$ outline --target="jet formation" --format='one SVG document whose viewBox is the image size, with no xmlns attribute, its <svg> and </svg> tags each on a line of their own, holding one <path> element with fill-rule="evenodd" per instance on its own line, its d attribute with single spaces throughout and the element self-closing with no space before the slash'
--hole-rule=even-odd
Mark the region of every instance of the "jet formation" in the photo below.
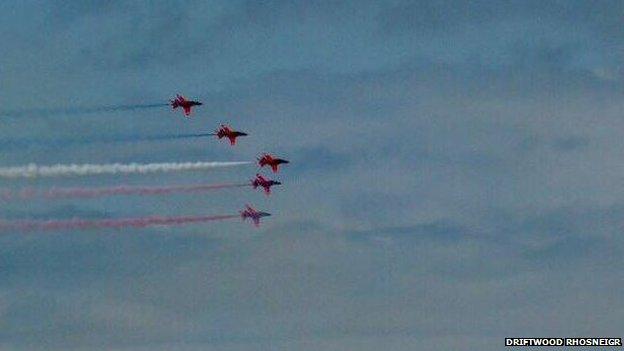
<svg viewBox="0 0 624 351">
<path fill-rule="evenodd" d="M 36 220 L 8 221 L 0 219 L 0 230 L 51 230 L 76 229 L 142 227 L 157 225 L 177 225 L 231 219 L 240 217 L 243 221 L 250 219 L 257 228 L 260 224 L 260 219 L 272 215 L 268 212 L 258 211 L 248 204 L 236 214 L 213 216 L 184 216 L 168 217 L 160 216 L 99 220 L 75 218 L 68 220 L 52 220 L 40 221 Z M 171 163 L 129 164 L 86 164 L 82 165 L 68 164 L 61 164 L 50 166 L 39 166 L 35 164 L 17 167 L 0 167 L 0 178 L 64 177 L 103 174 L 122 174 L 160 172 L 168 172 L 226 167 L 250 164 L 254 162 L 169 162 Z M 50 198 L 122 195 L 152 195 L 179 192 L 191 192 L 240 187 L 262 188 L 267 196 L 271 194 L 272 187 L 283 183 L 265 177 L 260 173 L 266 165 L 276 174 L 282 165 L 291 163 L 287 160 L 265 152 L 256 158 L 259 168 L 253 179 L 246 183 L 236 183 L 209 185 L 163 186 L 154 188 L 144 187 L 86 188 L 68 189 L 64 192 L 47 192 L 42 194 Z M 245 132 L 235 130 L 226 124 L 221 124 L 214 133 L 191 134 L 179 134 L 142 138 L 137 140 L 158 140 L 195 138 L 207 136 L 215 136 L 220 140 L 226 138 L 231 146 L 236 146 L 237 138 L 248 136 Z M 181 108 L 185 117 L 190 118 L 194 107 L 203 105 L 202 102 L 188 99 L 177 93 L 175 97 L 168 102 L 173 110 Z M 168 105 L 162 102 L 154 104 L 104 106 L 90 109 L 86 112 L 110 112 L 162 107 Z M 73 113 L 79 109 L 58 109 L 47 112 L 64 114 Z M 36 193 L 24 192 L 19 194 L 23 199 L 35 197 Z M 6 199 L 11 199 L 11 193 L 2 195 Z"/>
<path fill-rule="evenodd" d="M 226 124 L 221 124 L 219 128 L 212 134 L 206 135 L 214 135 L 219 139 L 227 138 L 232 146 L 236 145 L 238 137 L 249 136 L 244 132 L 235 130 Z M 274 173 L 278 173 L 280 165 L 289 163 L 288 160 L 274 156 L 268 153 L 263 153 L 257 160 L 258 165 L 261 169 L 265 166 L 270 167 Z M 266 178 L 259 173 L 257 173 L 254 179 L 250 180 L 250 184 L 255 190 L 259 187 L 263 188 L 264 192 L 267 196 L 271 194 L 271 187 L 277 185 L 283 184 L 279 181 Z M 184 111 L 185 116 L 190 117 L 192 106 L 201 106 L 202 102 L 189 100 L 178 93 L 175 99 L 171 100 L 171 104 L 172 108 L 182 107 Z M 269 213 L 256 210 L 250 205 L 246 205 L 245 209 L 240 211 L 240 215 L 243 220 L 250 218 L 257 228 L 260 223 L 260 218 L 270 216 Z"/>
</svg>

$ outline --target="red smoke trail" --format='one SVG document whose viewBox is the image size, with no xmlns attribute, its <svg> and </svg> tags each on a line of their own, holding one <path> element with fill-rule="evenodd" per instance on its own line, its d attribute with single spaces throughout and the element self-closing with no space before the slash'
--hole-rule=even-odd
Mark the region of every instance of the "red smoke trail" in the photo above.
<svg viewBox="0 0 624 351">
<path fill-rule="evenodd" d="M 243 184 L 228 184 L 206 185 L 175 186 L 163 187 L 143 187 L 121 186 L 109 188 L 54 188 L 42 193 L 42 196 L 46 198 L 87 198 L 108 196 L 121 195 L 166 195 L 176 193 L 187 193 L 204 192 L 212 190 L 249 186 L 250 184 L 247 183 Z"/>
<path fill-rule="evenodd" d="M 121 195 L 138 195 L 142 196 L 155 195 L 165 195 L 179 193 L 188 193 L 205 192 L 213 190 L 250 186 L 249 183 L 235 183 L 230 184 L 198 185 L 178 186 L 156 187 L 124 186 L 96 188 L 55 188 L 45 191 L 38 191 L 34 189 L 27 188 L 14 192 L 7 190 L 0 191 L 0 198 L 5 201 L 18 200 L 16 199 L 25 200 L 40 197 L 50 199 L 73 198 L 92 198 Z"/>
<path fill-rule="evenodd" d="M 79 230 L 109 228 L 121 229 L 122 228 L 142 228 L 159 225 L 170 226 L 182 225 L 186 224 L 231 219 L 241 217 L 238 215 L 221 215 L 219 216 L 190 216 L 168 217 L 148 217 L 117 219 L 111 219 L 93 220 L 85 219 L 55 220 L 24 220 L 10 221 L 0 220 L 0 231 L 45 231 L 68 230 Z"/>
</svg>

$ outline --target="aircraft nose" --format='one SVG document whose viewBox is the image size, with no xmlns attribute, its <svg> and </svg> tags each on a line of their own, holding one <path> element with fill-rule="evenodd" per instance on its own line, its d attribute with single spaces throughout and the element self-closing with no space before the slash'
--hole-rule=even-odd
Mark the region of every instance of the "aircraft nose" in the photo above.
<svg viewBox="0 0 624 351">
<path fill-rule="evenodd" d="M 244 132 L 239 132 L 239 135 L 242 136 L 247 136 L 248 134 Z"/>
<path fill-rule="evenodd" d="M 286 164 L 291 163 L 287 160 L 282 159 L 281 162 Z"/>
<path fill-rule="evenodd" d="M 197 105 L 203 105 L 203 103 L 199 102 L 197 102 Z"/>
<path fill-rule="evenodd" d="M 278 181 L 275 181 L 274 184 L 277 185 L 282 185 L 282 183 Z"/>
</svg>

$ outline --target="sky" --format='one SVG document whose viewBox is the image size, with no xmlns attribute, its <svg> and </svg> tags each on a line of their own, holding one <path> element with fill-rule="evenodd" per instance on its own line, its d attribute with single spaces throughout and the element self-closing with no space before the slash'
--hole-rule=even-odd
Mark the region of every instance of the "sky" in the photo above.
<svg viewBox="0 0 624 351">
<path fill-rule="evenodd" d="M 145 1 L 7 1 L 0 2 L 0 167 L 38 164 L 217 161 L 251 161 L 262 152 L 271 152 L 291 160 L 276 177 L 283 182 L 270 198 L 246 188 L 158 197 L 12 201 L 1 205 L 4 219 L 122 218 L 155 215 L 234 215 L 246 202 L 274 214 L 258 230 L 238 221 L 140 229 L 10 233 L 0 235 L 0 350 L 381 350 L 501 350 L 505 337 L 574 336 L 621 336 L 624 316 L 624 237 L 624 137 L 624 66 L 624 3 L 620 1 Z M 205 172 L 15 180 L 0 180 L 1 188 L 72 186 L 93 187 L 125 185 L 157 186 L 246 181 L 258 171 L 253 165 Z M 164 103 L 178 92 L 204 102 L 190 120 L 167 107 L 110 113 L 9 115 L 7 111 Z M 92 141 L 176 133 L 211 132 L 222 122 L 249 133 L 236 147 L 211 139 L 105 143 Z"/>
</svg>

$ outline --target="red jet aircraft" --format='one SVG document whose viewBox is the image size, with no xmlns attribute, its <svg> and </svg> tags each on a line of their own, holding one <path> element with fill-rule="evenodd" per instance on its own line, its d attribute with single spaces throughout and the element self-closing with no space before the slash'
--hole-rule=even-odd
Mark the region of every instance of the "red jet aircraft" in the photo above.
<svg viewBox="0 0 624 351">
<path fill-rule="evenodd" d="M 218 138 L 219 139 L 226 137 L 230 140 L 230 145 L 235 145 L 236 143 L 236 138 L 240 136 L 246 136 L 249 134 L 242 132 L 233 130 L 229 126 L 225 125 L 222 124 L 215 134 Z"/>
<path fill-rule="evenodd" d="M 271 186 L 275 185 L 279 185 L 283 184 L 281 182 L 265 178 L 261 175 L 260 174 L 256 174 L 256 178 L 252 180 L 251 179 L 251 184 L 255 190 L 258 186 L 265 188 L 264 189 L 266 195 L 270 195 L 271 191 Z"/>
<path fill-rule="evenodd" d="M 184 111 L 185 116 L 190 116 L 191 112 L 191 108 L 194 106 L 198 106 L 202 105 L 202 103 L 197 101 L 188 100 L 182 96 L 178 94 L 177 94 L 175 99 L 170 101 L 170 103 L 173 109 L 175 109 L 178 107 L 182 107 Z"/>
<path fill-rule="evenodd" d="M 250 218 L 253 222 L 256 227 L 259 227 L 260 222 L 260 218 L 268 216 L 272 215 L 271 214 L 266 212 L 258 211 L 253 208 L 249 205 L 247 204 L 244 210 L 240 211 L 240 214 L 243 221 L 247 218 Z"/>
<path fill-rule="evenodd" d="M 258 163 L 260 167 L 262 167 L 266 165 L 270 166 L 274 173 L 278 173 L 278 166 L 281 164 L 285 164 L 289 163 L 289 161 L 284 159 L 276 158 L 269 154 L 264 154 L 258 158 Z"/>
</svg>

